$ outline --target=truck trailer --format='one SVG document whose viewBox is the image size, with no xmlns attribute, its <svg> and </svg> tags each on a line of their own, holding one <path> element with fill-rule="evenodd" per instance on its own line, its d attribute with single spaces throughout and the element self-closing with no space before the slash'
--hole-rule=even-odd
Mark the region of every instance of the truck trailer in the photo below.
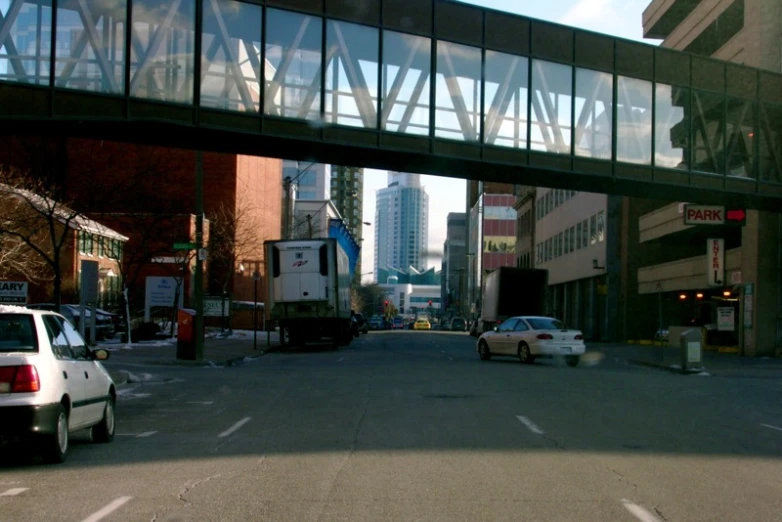
<svg viewBox="0 0 782 522">
<path fill-rule="evenodd" d="M 274 240 L 265 242 L 268 289 L 267 305 L 271 320 L 276 321 L 280 329 L 280 342 L 285 345 L 286 339 L 293 346 L 301 346 L 308 342 L 317 342 L 328 338 L 334 348 L 349 344 L 353 336 L 351 328 L 351 278 L 348 255 L 334 238 L 296 240 Z"/>
<path fill-rule="evenodd" d="M 548 284 L 548 271 L 544 269 L 530 269 L 510 267 L 501 267 L 488 274 L 485 278 L 483 292 L 481 314 L 473 334 L 479 336 L 484 332 L 490 330 L 509 317 L 524 315 L 545 315 L 546 305 L 546 295 Z"/>
</svg>

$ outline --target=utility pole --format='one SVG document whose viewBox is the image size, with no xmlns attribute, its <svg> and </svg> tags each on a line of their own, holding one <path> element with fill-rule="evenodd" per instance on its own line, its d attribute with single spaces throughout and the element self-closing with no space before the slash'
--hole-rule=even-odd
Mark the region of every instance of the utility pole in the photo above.
<svg viewBox="0 0 782 522">
<path fill-rule="evenodd" d="M 291 205 L 292 205 L 291 190 L 292 181 L 289 175 L 284 180 L 283 184 L 284 194 L 283 224 L 283 239 L 290 239 Z"/>
<path fill-rule="evenodd" d="M 196 253 L 194 283 L 194 307 L 196 312 L 194 319 L 194 347 L 193 360 L 199 361 L 203 359 L 204 343 L 203 298 L 203 261 L 202 257 L 204 234 L 203 167 L 203 154 L 199 148 L 196 152 L 195 212 L 196 216 Z"/>
</svg>

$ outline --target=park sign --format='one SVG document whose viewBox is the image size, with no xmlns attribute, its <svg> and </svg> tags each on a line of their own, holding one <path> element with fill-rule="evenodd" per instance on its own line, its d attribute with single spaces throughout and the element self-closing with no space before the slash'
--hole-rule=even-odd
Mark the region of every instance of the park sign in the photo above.
<svg viewBox="0 0 782 522">
<path fill-rule="evenodd" d="M 725 225 L 744 226 L 746 219 L 746 213 L 745 209 L 736 209 L 713 205 L 696 205 L 686 204 L 684 207 L 684 225 Z"/>
<path fill-rule="evenodd" d="M 10 281 L 0 281 L 0 304 L 9 304 L 24 305 L 27 303 L 28 289 L 28 282 Z"/>
</svg>

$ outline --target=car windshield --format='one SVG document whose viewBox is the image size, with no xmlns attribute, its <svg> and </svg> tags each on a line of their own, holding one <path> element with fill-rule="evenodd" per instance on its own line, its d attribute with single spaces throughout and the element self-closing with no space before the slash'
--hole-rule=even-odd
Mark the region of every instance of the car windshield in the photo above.
<svg viewBox="0 0 782 522">
<path fill-rule="evenodd" d="M 530 325 L 533 330 L 563 330 L 567 329 L 566 324 L 561 321 L 553 318 L 527 318 L 527 321 Z"/>
<path fill-rule="evenodd" d="M 4 313 L 0 315 L 0 353 L 5 352 L 37 352 L 38 348 L 33 320 L 33 316 L 25 314 L 12 314 Z"/>
</svg>

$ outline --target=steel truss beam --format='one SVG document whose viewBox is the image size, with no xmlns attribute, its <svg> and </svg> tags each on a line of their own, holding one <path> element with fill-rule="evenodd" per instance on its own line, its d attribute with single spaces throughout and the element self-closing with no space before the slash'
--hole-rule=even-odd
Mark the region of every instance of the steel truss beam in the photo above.
<svg viewBox="0 0 782 522">
<path fill-rule="evenodd" d="M 12 0 L 7 13 L 4 17 L 0 12 L 0 47 L 5 46 L 9 55 L 8 59 L 11 64 L 15 74 L 20 77 L 28 77 L 14 42 L 10 35 L 11 29 L 17 19 L 25 0 Z"/>
<path fill-rule="evenodd" d="M 143 77 L 149 73 L 150 78 L 154 79 L 154 72 L 149 70 L 152 65 L 152 60 L 158 53 L 176 16 L 182 0 L 172 0 L 167 12 L 160 24 L 156 28 L 147 48 L 144 50 L 139 38 L 134 28 L 129 28 L 136 37 L 137 45 L 134 45 L 139 61 L 136 71 L 131 80 L 129 92 L 134 93 L 137 89 Z M 159 84 L 154 80 L 156 87 L 160 89 Z M 139 55 L 139 49 L 141 49 L 141 53 Z"/>
<path fill-rule="evenodd" d="M 340 57 L 363 124 L 365 128 L 374 128 L 377 123 L 377 116 L 373 102 L 369 92 L 369 88 L 358 61 L 353 58 L 338 22 L 331 21 L 337 41 L 337 54 L 333 57 L 334 63 L 330 64 L 334 67 L 338 66 L 338 59 Z M 338 107 L 332 106 L 333 116 L 335 124 L 338 113 Z M 335 81 L 334 90 L 338 91 L 338 86 Z"/>
<path fill-rule="evenodd" d="M 515 57 L 511 64 L 492 101 L 486 113 L 486 144 L 495 144 L 511 102 L 516 95 L 518 97 L 519 89 L 515 87 L 522 85 L 518 80 L 519 75 L 518 70 L 519 63 L 523 58 Z M 516 116 L 513 122 L 517 125 L 519 122 Z M 523 87 L 527 88 L 526 83 Z"/>
<path fill-rule="evenodd" d="M 476 141 L 477 137 L 476 131 L 469 117 L 467 107 L 460 87 L 458 83 L 458 79 L 450 52 L 447 45 L 442 47 L 443 55 L 448 74 L 443 74 L 444 79 L 450 97 L 453 104 L 456 115 L 464 137 L 465 141 Z"/>
</svg>

